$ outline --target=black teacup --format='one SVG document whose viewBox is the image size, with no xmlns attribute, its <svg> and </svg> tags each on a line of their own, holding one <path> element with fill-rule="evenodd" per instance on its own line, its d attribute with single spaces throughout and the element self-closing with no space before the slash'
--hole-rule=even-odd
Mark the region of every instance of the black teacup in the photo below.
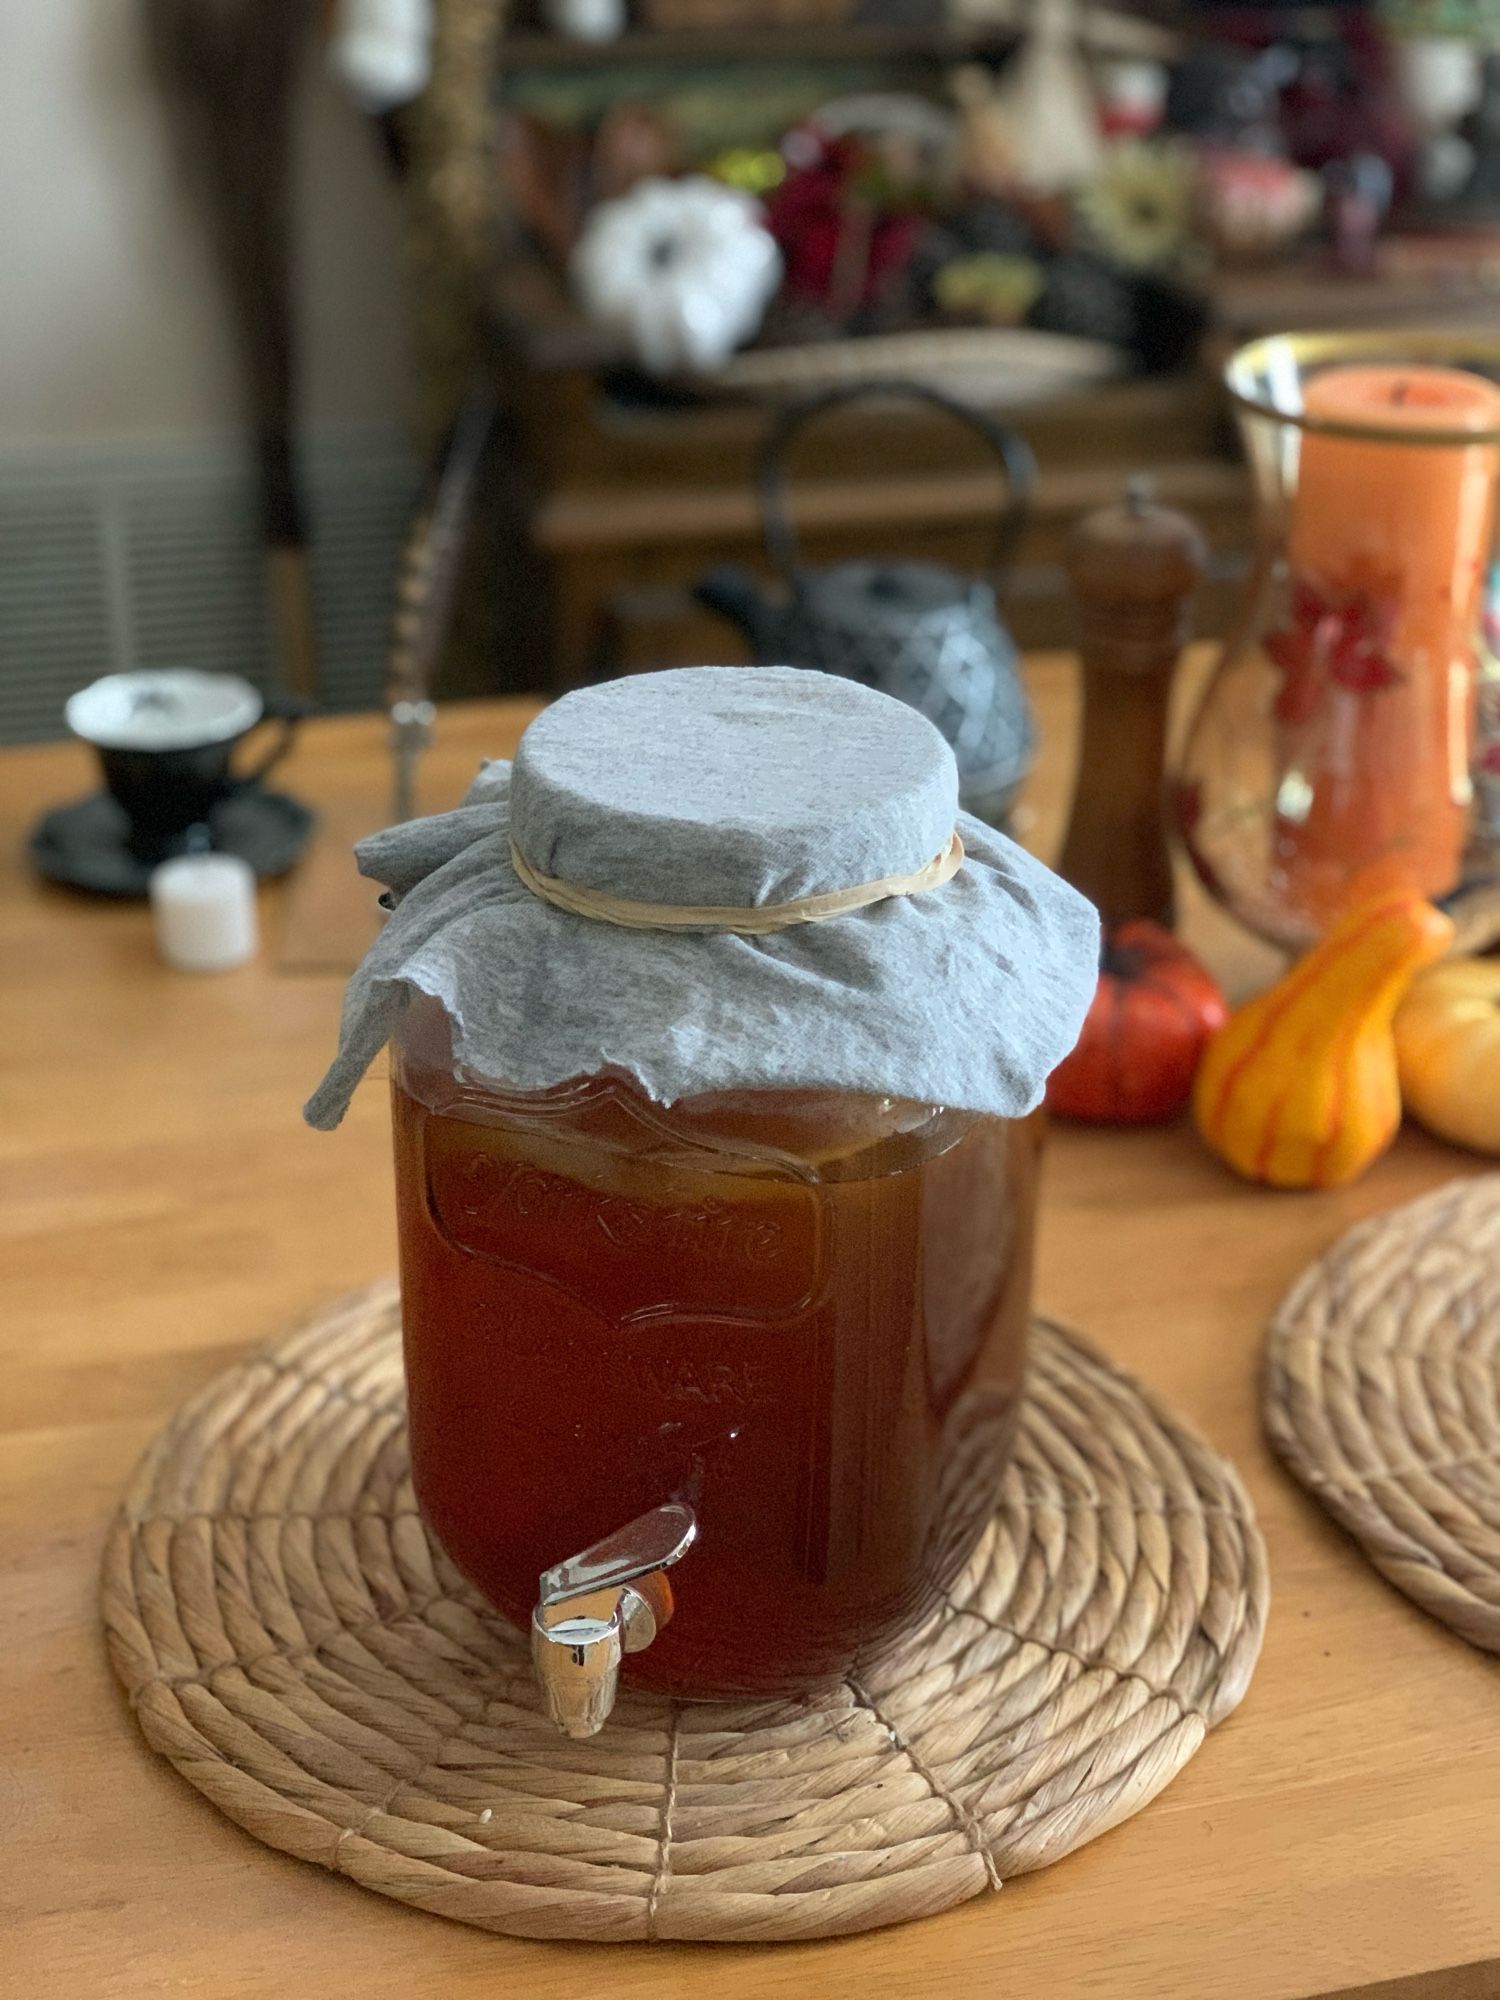
<svg viewBox="0 0 1500 2000">
<path fill-rule="evenodd" d="M 128 818 L 128 846 L 143 862 L 154 863 L 208 841 L 206 825 L 215 804 L 232 793 L 259 784 L 290 747 L 301 707 L 269 707 L 257 689 L 238 676 L 187 669 L 132 672 L 107 676 L 70 697 L 64 713 L 70 730 L 97 749 L 107 788 Z M 279 721 L 281 731 L 267 753 L 249 770 L 232 771 L 230 760 L 236 744 L 262 721 Z"/>
</svg>

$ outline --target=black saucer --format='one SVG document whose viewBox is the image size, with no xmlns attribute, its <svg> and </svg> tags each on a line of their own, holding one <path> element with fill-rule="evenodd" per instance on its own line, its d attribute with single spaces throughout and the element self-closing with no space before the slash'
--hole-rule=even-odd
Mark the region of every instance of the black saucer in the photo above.
<svg viewBox="0 0 1500 2000">
<path fill-rule="evenodd" d="M 29 843 L 30 856 L 40 873 L 54 882 L 108 896 L 145 897 L 153 864 L 141 860 L 127 845 L 128 823 L 121 808 L 107 792 L 101 791 L 74 803 L 48 811 L 33 830 Z M 285 874 L 302 852 L 315 825 L 315 813 L 291 796 L 251 785 L 216 802 L 207 821 L 210 850 L 241 856 L 262 878 Z M 180 851 L 191 851 L 194 842 L 185 836 Z"/>
</svg>

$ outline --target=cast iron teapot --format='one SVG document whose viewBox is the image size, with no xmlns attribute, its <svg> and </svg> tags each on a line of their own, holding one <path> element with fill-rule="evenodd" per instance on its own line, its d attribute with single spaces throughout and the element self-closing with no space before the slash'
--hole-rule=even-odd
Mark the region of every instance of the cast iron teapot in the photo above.
<svg viewBox="0 0 1500 2000">
<path fill-rule="evenodd" d="M 965 403 L 916 382 L 886 381 L 846 386 L 800 401 L 784 411 L 769 432 L 759 460 L 757 480 L 766 550 L 787 587 L 784 598 L 769 598 L 750 574 L 732 565 L 713 570 L 695 587 L 698 599 L 743 629 L 759 664 L 791 664 L 843 675 L 898 697 L 927 715 L 955 748 L 964 808 L 998 824 L 1032 760 L 1033 726 L 1011 636 L 998 618 L 994 585 L 928 562 L 859 560 L 820 570 L 803 567 L 788 510 L 784 463 L 792 439 L 807 423 L 832 409 L 867 397 L 917 399 L 939 406 L 979 434 L 993 450 L 1007 475 L 1008 496 L 997 527 L 992 574 L 1000 574 L 1021 531 L 1036 466 L 1025 440 Z"/>
</svg>

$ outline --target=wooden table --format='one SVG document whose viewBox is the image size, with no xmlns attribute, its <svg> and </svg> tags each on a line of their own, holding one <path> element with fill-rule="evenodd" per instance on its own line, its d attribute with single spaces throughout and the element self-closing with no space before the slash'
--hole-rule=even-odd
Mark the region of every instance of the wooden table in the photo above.
<svg viewBox="0 0 1500 2000">
<path fill-rule="evenodd" d="M 0 1602 L 0 1990 L 36 2000 L 177 1994 L 220 2000 L 416 2000 L 516 1993 L 565 2000 L 583 1991 L 684 2000 L 712 1980 L 719 1996 L 1014 1995 L 1258 2000 L 1346 1991 L 1438 2000 L 1500 1991 L 1500 1666 L 1451 1637 L 1387 1587 L 1272 1461 L 1259 1435 L 1256 1363 L 1265 1317 L 1298 1269 L 1348 1223 L 1474 1165 L 1412 1134 L 1353 1191 L 1300 1198 L 1251 1190 L 1222 1173 L 1189 1131 L 1053 1134 L 1038 1296 L 1166 1394 L 1246 1475 L 1270 1546 L 1275 1601 L 1262 1662 L 1245 1704 L 1145 1813 L 1058 1866 L 941 1917 L 894 1932 L 809 1947 L 555 1947 L 498 1940 L 395 1905 L 249 1841 L 142 1745 L 108 1669 L 96 1609 L 96 1573 L 106 1522 L 131 1465 L 167 1412 L 217 1372 L 331 1297 L 393 1268 L 385 1093 L 372 1079 L 336 1137 L 304 1130 L 297 1109 L 332 1046 L 341 978 L 258 965 L 219 978 L 172 975 L 154 961 L 145 911 L 75 900 L 31 880 L 21 846 L 32 816 L 90 782 L 85 752 L 59 745 L 0 758 Z M 332 813 L 379 812 L 389 778 L 381 722 L 366 716 L 310 726 L 286 782 Z M 506 754 L 526 709 L 498 705 L 444 711 L 422 784 L 429 808 L 453 801 L 480 753 Z M 1033 789 L 1035 839 L 1048 849 L 1066 789 L 1074 691 L 1065 661 L 1034 663 L 1047 754 Z M 1190 902 L 1192 932 L 1242 984 L 1266 965 L 1199 902 Z"/>
</svg>

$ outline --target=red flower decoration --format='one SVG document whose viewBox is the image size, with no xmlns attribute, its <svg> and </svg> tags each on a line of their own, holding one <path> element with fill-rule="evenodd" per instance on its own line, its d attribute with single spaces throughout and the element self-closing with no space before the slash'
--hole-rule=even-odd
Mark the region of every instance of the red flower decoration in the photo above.
<svg viewBox="0 0 1500 2000">
<path fill-rule="evenodd" d="M 888 283 L 908 264 L 922 227 L 919 215 L 886 206 L 879 171 L 865 147 L 852 135 L 829 140 L 809 128 L 798 133 L 792 169 L 765 201 L 767 223 L 783 252 L 787 295 L 819 303 L 840 317 L 878 299 Z"/>
<path fill-rule="evenodd" d="M 1404 678 L 1388 654 L 1397 611 L 1393 594 L 1378 596 L 1362 587 L 1340 592 L 1300 575 L 1294 580 L 1288 621 L 1266 640 L 1266 651 L 1283 676 L 1274 707 L 1278 720 L 1292 724 L 1307 722 L 1316 714 L 1331 684 L 1356 693 L 1372 693 L 1397 684 Z"/>
</svg>

